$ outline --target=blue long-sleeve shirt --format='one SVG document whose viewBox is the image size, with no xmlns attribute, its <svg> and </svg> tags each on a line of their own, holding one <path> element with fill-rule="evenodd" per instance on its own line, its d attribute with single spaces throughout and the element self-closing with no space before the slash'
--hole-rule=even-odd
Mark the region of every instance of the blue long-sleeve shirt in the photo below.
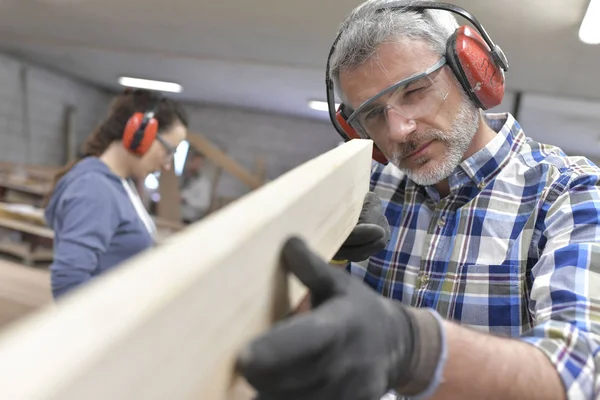
<svg viewBox="0 0 600 400">
<path fill-rule="evenodd" d="M 98 158 L 88 157 L 75 165 L 58 183 L 45 212 L 46 222 L 55 231 L 54 248 L 54 260 L 50 267 L 53 297 L 57 298 L 128 259 L 153 245 L 153 239 L 135 209 L 128 195 L 121 178 L 116 175 Z"/>
<path fill-rule="evenodd" d="M 463 161 L 449 177 L 450 194 L 442 199 L 433 187 L 418 186 L 392 164 L 375 166 L 371 179 L 371 188 L 380 198 L 392 231 L 389 246 L 365 262 L 350 264 L 347 269 L 383 295 L 411 306 L 433 308 L 444 318 L 479 331 L 516 338 L 534 346 L 547 355 L 561 377 L 569 399 L 598 399 L 600 394 L 600 237 L 600 169 L 584 157 L 568 157 L 559 148 L 539 143 L 527 137 L 511 114 L 486 114 L 486 122 L 498 134 L 485 147 Z"/>
</svg>

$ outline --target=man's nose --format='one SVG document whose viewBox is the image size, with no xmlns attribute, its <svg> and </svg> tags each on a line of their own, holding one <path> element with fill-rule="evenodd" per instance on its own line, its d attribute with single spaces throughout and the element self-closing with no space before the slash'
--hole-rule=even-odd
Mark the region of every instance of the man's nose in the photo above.
<svg viewBox="0 0 600 400">
<path fill-rule="evenodd" d="M 389 133 L 389 137 L 393 142 L 404 143 L 409 135 L 416 130 L 416 124 L 415 120 L 407 117 L 394 108 L 389 106 L 386 110 L 386 118 L 388 126 Z"/>
</svg>

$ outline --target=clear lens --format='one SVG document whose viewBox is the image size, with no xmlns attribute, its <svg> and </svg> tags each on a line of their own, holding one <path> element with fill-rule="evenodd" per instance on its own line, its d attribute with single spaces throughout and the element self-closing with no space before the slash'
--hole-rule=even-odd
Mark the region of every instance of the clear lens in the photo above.
<svg viewBox="0 0 600 400">
<path fill-rule="evenodd" d="M 359 134 L 365 138 L 380 137 L 387 134 L 389 130 L 388 111 L 392 109 L 408 119 L 416 119 L 428 116 L 434 115 L 438 112 L 442 102 L 445 100 L 450 90 L 450 86 L 437 71 L 433 74 L 404 86 L 399 87 L 384 100 L 383 98 L 361 111 L 352 122 L 352 126 Z"/>
</svg>

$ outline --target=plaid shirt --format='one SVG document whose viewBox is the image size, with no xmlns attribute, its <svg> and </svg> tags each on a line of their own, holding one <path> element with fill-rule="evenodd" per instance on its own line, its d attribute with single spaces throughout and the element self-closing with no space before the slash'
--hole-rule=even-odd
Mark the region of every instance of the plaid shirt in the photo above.
<svg viewBox="0 0 600 400">
<path fill-rule="evenodd" d="M 600 169 L 583 157 L 568 157 L 558 148 L 538 143 L 526 137 L 519 125 L 510 114 L 486 114 L 488 125 L 499 134 L 484 148 L 463 162 L 449 178 L 450 195 L 442 200 L 433 188 L 416 185 L 394 166 L 375 163 L 370 187 L 380 198 L 392 230 L 391 240 L 387 248 L 364 262 L 349 264 L 349 270 L 383 295 L 412 306 L 433 308 L 444 318 L 474 329 L 492 334 L 520 338 L 545 352 L 560 373 L 570 399 L 595 399 L 600 391 L 600 246 L 597 242 L 600 237 Z"/>
</svg>

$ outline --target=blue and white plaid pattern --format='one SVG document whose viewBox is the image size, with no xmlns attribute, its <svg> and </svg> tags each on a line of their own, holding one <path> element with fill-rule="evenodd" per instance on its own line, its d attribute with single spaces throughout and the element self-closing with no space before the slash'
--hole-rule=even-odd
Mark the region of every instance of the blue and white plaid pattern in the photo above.
<svg viewBox="0 0 600 400">
<path fill-rule="evenodd" d="M 492 334 L 520 338 L 545 352 L 560 373 L 571 399 L 596 399 L 600 390 L 600 169 L 584 157 L 568 157 L 558 148 L 538 143 L 526 137 L 519 125 L 510 114 L 487 114 L 488 124 L 499 134 L 483 149 L 462 163 L 449 178 L 451 194 L 441 200 L 434 189 L 414 185 L 394 165 L 375 164 L 371 180 L 371 189 L 380 197 L 392 229 L 391 241 L 387 248 L 365 262 L 350 264 L 349 270 L 383 295 L 413 306 L 434 308 L 443 317 L 474 329 Z"/>
</svg>

